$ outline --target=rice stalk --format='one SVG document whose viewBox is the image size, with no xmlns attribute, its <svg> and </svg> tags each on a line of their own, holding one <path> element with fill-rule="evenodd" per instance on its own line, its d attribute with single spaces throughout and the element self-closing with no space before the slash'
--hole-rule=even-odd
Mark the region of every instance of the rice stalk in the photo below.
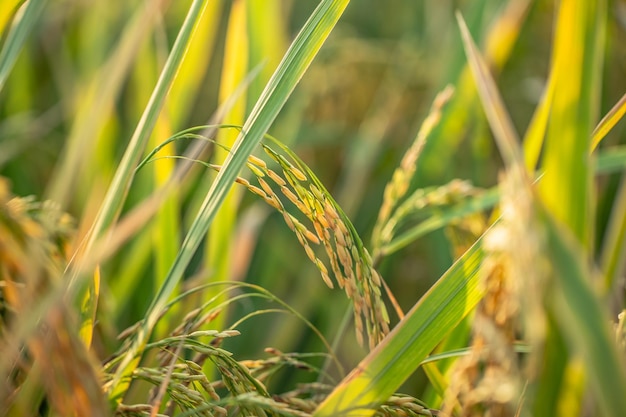
<svg viewBox="0 0 626 417">
<path fill-rule="evenodd" d="M 430 112 L 423 122 L 414 141 L 405 154 L 400 164 L 393 173 L 392 178 L 385 188 L 383 199 L 372 235 L 372 243 L 374 259 L 378 259 L 380 250 L 383 245 L 391 239 L 384 231 L 388 224 L 394 210 L 407 192 L 416 170 L 418 161 L 429 135 L 436 126 L 441 118 L 442 110 L 445 105 L 452 97 L 454 90 L 452 86 L 448 86 L 436 96 L 431 108 Z"/>
<path fill-rule="evenodd" d="M 494 206 L 498 199 L 497 190 L 484 190 L 474 186 L 467 180 L 454 179 L 448 183 L 437 187 L 429 187 L 417 189 L 401 202 L 397 202 L 392 215 L 387 219 L 382 227 L 376 231 L 376 239 L 379 246 L 374 259 L 378 260 L 401 249 L 411 243 L 424 234 L 439 227 L 454 225 L 466 221 L 472 215 Z M 485 228 L 481 228 L 473 233 L 479 237 Z M 416 222 L 417 218 L 426 218 L 421 222 Z"/>
</svg>

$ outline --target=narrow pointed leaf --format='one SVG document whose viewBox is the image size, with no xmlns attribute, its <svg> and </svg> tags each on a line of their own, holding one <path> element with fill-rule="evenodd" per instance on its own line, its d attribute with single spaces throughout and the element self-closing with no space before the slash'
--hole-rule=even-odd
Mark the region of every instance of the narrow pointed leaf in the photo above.
<svg viewBox="0 0 626 417">
<path fill-rule="evenodd" d="M 457 17 L 470 67 L 477 85 L 478 91 L 481 98 L 486 115 L 503 158 L 507 167 L 522 160 L 519 148 L 519 139 L 516 133 L 509 115 L 505 108 L 504 104 L 486 64 L 472 39 L 468 28 L 465 22 L 458 12 Z"/>
<path fill-rule="evenodd" d="M 593 151 L 598 146 L 600 142 L 608 133 L 623 117 L 626 112 L 626 93 L 621 98 L 599 123 L 592 133 L 591 147 Z"/>
<path fill-rule="evenodd" d="M 585 360 L 585 370 L 604 416 L 621 416 L 626 408 L 626 397 L 623 393 L 623 389 L 626 385 L 626 365 L 619 355 L 608 325 L 609 319 L 594 290 L 589 282 L 589 269 L 584 260 L 583 250 L 571 234 L 544 214 L 544 222 L 547 233 L 547 246 L 557 278 L 556 287 L 551 295 L 552 302 L 548 308 L 553 310 L 558 323 L 569 343 L 570 348 Z"/>
<path fill-rule="evenodd" d="M 539 186 L 540 194 L 549 211 L 572 231 L 584 246 L 589 247 L 591 240 L 593 222 L 589 221 L 592 215 L 591 199 L 593 194 L 591 181 L 592 169 L 592 161 L 590 157 L 592 128 L 598 112 L 601 70 L 606 8 L 605 1 L 572 0 L 559 3 L 559 7 L 555 28 L 551 75 L 555 81 L 552 108 L 547 132 L 543 162 L 544 176 Z"/>
<path fill-rule="evenodd" d="M 20 7 L 26 0 L 5 0 L 2 2 L 0 2 L 0 35 L 2 35 Z"/>
<path fill-rule="evenodd" d="M 4 42 L 0 51 L 0 90 L 1 90 L 16 61 L 18 56 L 27 37 L 34 27 L 45 6 L 45 0 L 30 0 L 25 6 L 23 13 L 19 16 L 19 20 L 14 22 Z"/>
</svg>

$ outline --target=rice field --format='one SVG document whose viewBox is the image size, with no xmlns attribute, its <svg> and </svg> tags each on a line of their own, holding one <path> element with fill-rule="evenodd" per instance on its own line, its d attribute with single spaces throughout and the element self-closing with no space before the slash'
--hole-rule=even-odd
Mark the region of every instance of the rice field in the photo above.
<svg viewBox="0 0 626 417">
<path fill-rule="evenodd" d="M 626 207 L 624 124 L 626 109 L 626 4 L 619 0 L 497 0 L 423 2 L 359 0 L 206 0 L 84 1 L 3 0 L 0 9 L 0 416 L 622 416 L 626 407 L 625 321 Z"/>
</svg>

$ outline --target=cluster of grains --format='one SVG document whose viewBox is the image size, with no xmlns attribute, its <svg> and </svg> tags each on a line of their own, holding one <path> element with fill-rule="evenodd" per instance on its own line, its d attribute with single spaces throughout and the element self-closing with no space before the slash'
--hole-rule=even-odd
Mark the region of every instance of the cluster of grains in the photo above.
<svg viewBox="0 0 626 417">
<path fill-rule="evenodd" d="M 241 361 L 240 363 L 248 368 L 253 376 L 262 382 L 266 380 L 277 371 L 282 368 L 289 367 L 304 371 L 319 373 L 319 370 L 308 363 L 300 359 L 301 354 L 293 353 L 284 353 L 274 348 L 266 348 L 265 352 L 271 355 L 269 358 L 258 360 L 253 360 Z"/>
<path fill-rule="evenodd" d="M 232 353 L 217 346 L 222 339 L 237 336 L 239 332 L 232 330 L 221 331 L 211 330 L 199 330 L 188 334 L 171 336 L 148 345 L 146 349 L 159 349 L 160 365 L 137 368 L 133 374 L 133 379 L 142 380 L 154 385 L 153 393 L 145 404 L 120 405 L 115 413 L 122 416 L 147 415 L 155 407 L 148 404 L 158 404 L 159 392 L 163 386 L 170 400 L 166 407 L 166 415 L 174 415 L 177 408 L 183 411 L 193 411 L 194 415 L 211 416 L 223 416 L 232 414 L 232 409 L 236 407 L 236 415 L 249 416 L 257 416 L 268 415 L 258 405 L 236 400 L 242 396 L 253 395 L 270 399 L 264 385 L 252 375 L 247 367 L 233 358 Z M 222 378 L 217 381 L 209 381 L 201 366 L 207 360 L 211 361 Z M 190 355 L 194 355 L 192 360 L 183 360 Z M 208 337 L 211 342 L 205 342 Z"/>
<path fill-rule="evenodd" d="M 308 417 L 331 390 L 332 386 L 325 386 L 323 395 L 300 397 L 294 391 L 281 395 L 269 395 L 262 382 L 284 366 L 311 372 L 320 372 L 317 368 L 300 359 L 298 354 L 286 354 L 271 348 L 265 350 L 272 355 L 269 359 L 236 361 L 231 353 L 215 346 L 215 343 L 205 343 L 198 340 L 207 337 L 217 340 L 238 335 L 237 331 L 223 331 L 207 330 L 169 337 L 148 345 L 148 349 L 158 349 L 166 355 L 161 358 L 161 366 L 141 367 L 134 371 L 132 378 L 145 381 L 154 386 L 153 393 L 145 404 L 119 405 L 115 415 L 128 417 L 152 415 L 158 392 L 164 386 L 170 400 L 166 406 L 163 415 L 173 415 L 180 411 L 202 416 L 274 416 L 281 415 L 301 417 Z M 207 359 L 213 362 L 222 380 L 210 381 L 204 372 L 202 364 Z M 190 353 L 195 353 L 193 360 L 183 360 Z M 322 384 L 309 384 L 315 387 Z M 175 363 L 167 365 L 173 359 Z"/>
<path fill-rule="evenodd" d="M 286 405 L 291 410 L 299 410 L 293 414 L 307 416 L 312 414 L 334 388 L 332 385 L 316 382 L 314 383 L 299 384 L 296 389 L 280 394 L 273 395 L 273 400 Z M 280 369 L 286 366 L 309 372 L 318 372 L 318 370 L 303 360 L 304 355 L 296 353 L 284 353 L 269 347 L 266 352 L 272 355 L 267 359 L 243 362 L 250 370 L 252 374 L 262 380 L 272 375 Z M 376 410 L 374 417 L 388 417 L 433 416 L 432 412 L 424 403 L 417 399 L 403 394 L 394 394 Z"/>
<path fill-rule="evenodd" d="M 399 167 L 395 171 L 390 182 L 387 185 L 384 192 L 383 201 L 373 233 L 372 239 L 374 247 L 374 253 L 376 258 L 377 250 L 383 245 L 383 229 L 390 218 L 393 211 L 397 204 L 406 194 L 413 178 L 417 167 L 417 162 L 426 142 L 427 138 L 438 123 L 441 117 L 443 107 L 451 98 L 454 90 L 451 86 L 447 86 L 444 90 L 437 95 L 434 101 L 429 114 L 422 124 L 415 140 L 404 156 Z"/>
<path fill-rule="evenodd" d="M 524 380 L 532 380 L 535 376 L 532 356 L 525 359 L 523 368 L 515 348 L 515 341 L 521 336 L 536 347 L 542 343 L 544 322 L 541 294 L 545 293 L 541 288 L 546 267 L 541 251 L 544 246 L 538 226 L 534 222 L 532 196 L 529 188 L 521 186 L 517 177 L 509 173 L 505 175 L 500 186 L 502 198 L 501 204 L 502 218 L 486 235 L 483 245 L 486 254 L 481 270 L 485 295 L 477 309 L 473 325 L 473 340 L 470 354 L 457 362 L 455 372 L 448 391 L 443 415 L 449 415 L 455 406 L 462 411 L 457 415 L 468 416 L 490 415 L 507 416 L 518 416 L 522 405 Z"/>
<path fill-rule="evenodd" d="M 53 415 L 102 415 L 106 407 L 97 370 L 97 364 L 78 334 L 77 320 L 71 306 L 57 299 L 51 301 L 51 296 L 62 283 L 61 278 L 74 228 L 71 218 L 52 202 L 39 202 L 32 198 L 13 197 L 10 192 L 8 181 L 0 177 L 0 353 L 0 365 L 5 372 L 0 387 L 0 409 L 11 415 L 34 415 L 42 404 Z M 43 302 L 54 301 L 40 318 L 35 314 Z M 32 325 L 36 320 L 37 328 L 25 334 L 23 325 Z M 32 382 L 38 387 L 33 391 Z"/>
<path fill-rule="evenodd" d="M 383 404 L 375 415 L 375 417 L 407 417 L 428 416 L 432 417 L 433 415 L 432 411 L 421 401 L 411 396 L 396 394 L 390 398 Z"/>
<path fill-rule="evenodd" d="M 313 414 L 316 409 L 324 400 L 333 389 L 333 386 L 317 382 L 312 383 L 307 383 L 299 384 L 295 389 L 281 394 L 275 397 L 277 400 L 290 405 L 291 407 L 310 414 Z"/>
<path fill-rule="evenodd" d="M 15 197 L 10 194 L 8 182 L 0 176 L 0 233 L 0 264 L 5 270 L 4 276 L 19 276 L 25 279 L 29 278 L 29 268 L 30 262 L 23 262 L 35 255 L 46 261 L 41 266 L 55 272 L 62 271 L 65 266 L 65 260 L 68 243 L 74 232 L 73 220 L 68 214 L 64 213 L 52 201 L 38 202 L 32 197 Z"/>
<path fill-rule="evenodd" d="M 225 331 L 205 330 L 183 335 L 174 335 L 148 345 L 146 349 L 157 349 L 164 353 L 160 366 L 140 367 L 134 371 L 133 378 L 144 381 L 154 386 L 153 392 L 143 404 L 119 404 L 115 415 L 128 417 L 155 415 L 174 415 L 179 412 L 202 416 L 284 416 L 309 417 L 334 389 L 334 385 L 316 382 L 300 384 L 294 389 L 286 392 L 269 394 L 263 383 L 278 371 L 286 367 L 300 371 L 318 373 L 319 369 L 307 362 L 307 358 L 317 357 L 322 354 L 285 353 L 273 348 L 264 349 L 270 356 L 263 359 L 238 361 L 233 358 L 232 354 L 210 343 L 202 342 L 208 338 L 217 340 L 238 335 L 237 331 Z M 395 394 L 377 409 L 374 416 L 381 417 L 432 416 L 431 410 L 418 399 L 401 394 Z M 208 358 L 217 368 L 221 380 L 211 381 L 205 372 L 203 363 Z M 158 406 L 158 395 L 164 389 L 170 400 L 159 414 L 153 414 Z M 192 360 L 186 360 L 190 353 L 195 355 Z"/>
<path fill-rule="evenodd" d="M 146 367 L 138 368 L 134 371 L 133 377 L 145 381 L 157 387 L 165 385 L 172 404 L 176 404 L 181 410 L 194 410 L 197 416 L 227 416 L 227 409 L 213 403 L 220 399 L 211 383 L 203 372 L 201 367 L 193 361 L 184 361 L 184 363 L 174 364 L 173 369 L 165 368 L 150 368 Z M 136 404 L 131 406 L 127 405 L 119 405 L 116 414 L 121 416 L 148 415 L 152 412 L 153 406 L 146 404 Z M 166 408 L 172 409 L 171 405 Z"/>
<path fill-rule="evenodd" d="M 299 162 L 293 163 L 267 145 L 263 145 L 263 149 L 281 168 L 280 173 L 270 168 L 264 160 L 254 156 L 250 157 L 247 165 L 258 181 L 258 187 L 243 178 L 235 180 L 253 193 L 261 197 L 270 205 L 281 213 L 287 226 L 293 231 L 311 261 L 318 269 L 324 282 L 328 287 L 333 288 L 334 284 L 329 271 L 334 275 L 335 281 L 353 302 L 356 331 L 358 342 L 363 345 L 363 335 L 367 334 L 370 348 L 374 347 L 389 332 L 387 311 L 381 296 L 381 278 L 372 265 L 372 259 L 347 218 L 317 178 Z M 312 231 L 288 210 L 290 206 L 283 203 L 285 198 L 312 223 Z M 312 245 L 323 246 L 329 260 L 330 268 L 318 257 Z M 210 167 L 219 171 L 219 165 Z"/>
</svg>

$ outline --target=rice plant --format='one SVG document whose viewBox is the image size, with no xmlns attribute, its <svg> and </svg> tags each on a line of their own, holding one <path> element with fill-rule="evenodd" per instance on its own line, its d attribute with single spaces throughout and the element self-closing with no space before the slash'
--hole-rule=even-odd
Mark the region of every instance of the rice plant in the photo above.
<svg viewBox="0 0 626 417">
<path fill-rule="evenodd" d="M 626 194 L 623 177 L 626 153 L 622 145 L 626 86 L 622 76 L 626 13 L 621 3 L 603 0 L 432 2 L 214 0 L 105 2 L 8 0 L 0 8 L 0 416 L 622 416 L 626 407 L 624 266 Z"/>
</svg>

